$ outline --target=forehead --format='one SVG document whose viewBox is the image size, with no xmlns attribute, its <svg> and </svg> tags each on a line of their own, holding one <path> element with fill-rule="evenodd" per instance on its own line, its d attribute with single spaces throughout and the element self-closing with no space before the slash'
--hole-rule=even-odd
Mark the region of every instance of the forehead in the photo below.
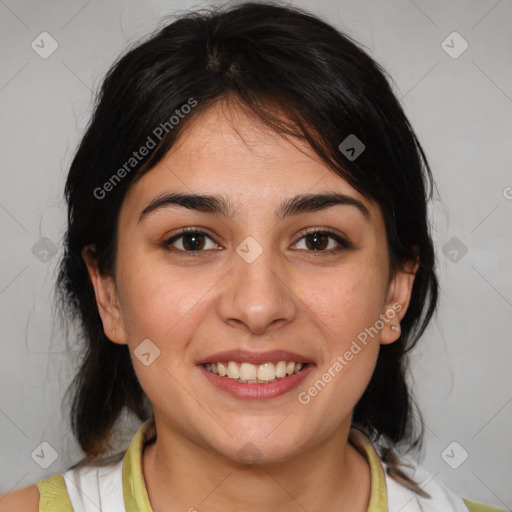
<svg viewBox="0 0 512 512">
<path fill-rule="evenodd" d="M 322 161 L 307 144 L 295 139 L 291 141 L 284 138 L 236 105 L 221 102 L 211 107 L 196 117 L 177 142 L 159 163 L 130 188 L 122 207 L 139 214 L 156 195 L 167 192 L 198 193 L 223 196 L 235 205 L 245 205 L 250 210 L 272 209 L 285 198 L 301 194 L 311 194 L 328 191 L 349 195 L 364 203 L 372 216 L 380 214 L 378 206 L 360 194 L 344 179 Z"/>
</svg>

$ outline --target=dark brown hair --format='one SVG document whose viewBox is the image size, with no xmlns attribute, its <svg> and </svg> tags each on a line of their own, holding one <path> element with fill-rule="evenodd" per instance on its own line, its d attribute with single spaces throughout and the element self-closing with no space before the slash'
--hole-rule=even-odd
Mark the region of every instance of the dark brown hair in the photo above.
<svg viewBox="0 0 512 512">
<path fill-rule="evenodd" d="M 136 378 L 127 346 L 112 343 L 104 334 L 92 286 L 81 253 L 85 246 L 92 243 L 101 273 L 115 276 L 118 210 L 129 187 L 161 159 L 198 115 L 219 101 L 234 100 L 282 136 L 294 137 L 309 144 L 319 157 L 364 196 L 378 203 L 382 210 L 387 232 L 391 275 L 405 262 L 420 259 L 408 309 L 401 323 L 401 337 L 395 342 L 381 347 L 374 375 L 353 413 L 353 425 L 363 431 L 379 447 L 382 459 L 390 464 L 390 474 L 424 496 L 425 492 L 399 470 L 398 451 L 421 448 L 424 425 L 418 410 L 414 420 L 414 401 L 406 382 L 408 354 L 423 333 L 436 308 L 438 293 L 434 251 L 427 215 L 427 203 L 432 197 L 433 179 L 424 152 L 391 87 L 391 78 L 355 41 L 306 11 L 284 5 L 251 2 L 220 8 L 210 8 L 182 14 L 120 57 L 109 70 L 102 84 L 90 122 L 72 162 L 65 188 L 68 211 L 68 226 L 57 284 L 63 313 L 80 322 L 84 355 L 70 391 L 73 395 L 71 417 L 72 429 L 89 462 L 105 453 L 121 412 L 127 411 L 142 421 L 152 416 L 151 406 Z M 154 149 L 103 195 L 104 186 L 159 126 L 167 126 Z M 365 144 L 365 150 L 355 159 L 348 158 L 338 147 L 351 134 Z M 175 126 L 168 120 L 193 98 L 197 105 Z"/>
</svg>

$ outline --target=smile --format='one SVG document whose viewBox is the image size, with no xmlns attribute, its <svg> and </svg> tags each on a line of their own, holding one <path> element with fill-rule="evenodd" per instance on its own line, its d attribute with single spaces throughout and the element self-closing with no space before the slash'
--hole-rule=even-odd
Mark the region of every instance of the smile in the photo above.
<svg viewBox="0 0 512 512">
<path fill-rule="evenodd" d="M 234 361 L 206 363 L 203 366 L 207 371 L 213 374 L 240 382 L 249 384 L 254 383 L 271 383 L 295 374 L 299 374 L 308 365 L 305 363 L 298 363 L 291 361 L 283 361 L 275 363 L 269 362 L 257 365 L 246 362 L 239 363 Z"/>
<path fill-rule="evenodd" d="M 300 385 L 315 368 L 315 364 L 307 363 L 297 363 L 286 361 L 279 361 L 275 363 L 263 363 L 256 365 L 249 363 L 229 361 L 230 362 L 204 363 L 197 366 L 208 382 L 215 388 L 237 399 L 257 401 L 271 399 L 287 394 Z M 226 374 L 221 377 L 221 372 Z"/>
</svg>

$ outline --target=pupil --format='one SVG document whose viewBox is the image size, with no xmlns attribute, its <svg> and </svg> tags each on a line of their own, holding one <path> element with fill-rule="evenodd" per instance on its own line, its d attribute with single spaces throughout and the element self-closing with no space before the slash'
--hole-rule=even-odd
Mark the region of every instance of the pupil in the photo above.
<svg viewBox="0 0 512 512">
<path fill-rule="evenodd" d="M 199 240 L 203 238 L 202 235 L 194 234 L 189 234 L 184 237 L 183 242 L 184 247 L 188 250 L 192 250 L 201 249 L 202 247 L 201 241 L 205 242 L 203 241 L 205 240 Z M 189 240 L 194 240 L 191 244 L 187 242 L 191 241 Z"/>
<path fill-rule="evenodd" d="M 324 234 L 318 233 L 313 233 L 315 234 L 308 235 L 308 240 L 314 240 L 313 245 L 316 247 L 313 247 L 314 250 L 323 249 L 326 247 L 326 243 L 322 243 L 321 242 L 320 247 L 318 247 L 319 239 L 323 239 L 324 242 L 325 242 L 327 238 Z M 307 248 L 311 248 L 309 243 Z"/>
</svg>

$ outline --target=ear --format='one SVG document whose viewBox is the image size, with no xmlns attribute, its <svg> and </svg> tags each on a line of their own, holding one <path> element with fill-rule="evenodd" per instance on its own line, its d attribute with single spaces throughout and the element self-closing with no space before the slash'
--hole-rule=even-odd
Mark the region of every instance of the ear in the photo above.
<svg viewBox="0 0 512 512">
<path fill-rule="evenodd" d="M 384 345 L 389 344 L 397 340 L 400 336 L 400 322 L 405 315 L 409 304 L 415 276 L 419 266 L 419 258 L 406 262 L 395 274 L 390 281 L 388 288 L 388 293 L 386 302 L 382 313 L 385 315 L 386 323 L 381 335 L 380 343 Z M 397 329 L 391 327 L 396 325 Z"/>
<path fill-rule="evenodd" d="M 94 245 L 88 245 L 83 248 L 82 253 L 82 257 L 85 263 L 94 289 L 98 310 L 102 321 L 105 334 L 112 342 L 119 344 L 127 344 L 127 339 L 126 332 L 122 318 L 122 314 L 117 296 L 115 285 L 112 277 L 101 274 L 98 268 Z"/>
</svg>

